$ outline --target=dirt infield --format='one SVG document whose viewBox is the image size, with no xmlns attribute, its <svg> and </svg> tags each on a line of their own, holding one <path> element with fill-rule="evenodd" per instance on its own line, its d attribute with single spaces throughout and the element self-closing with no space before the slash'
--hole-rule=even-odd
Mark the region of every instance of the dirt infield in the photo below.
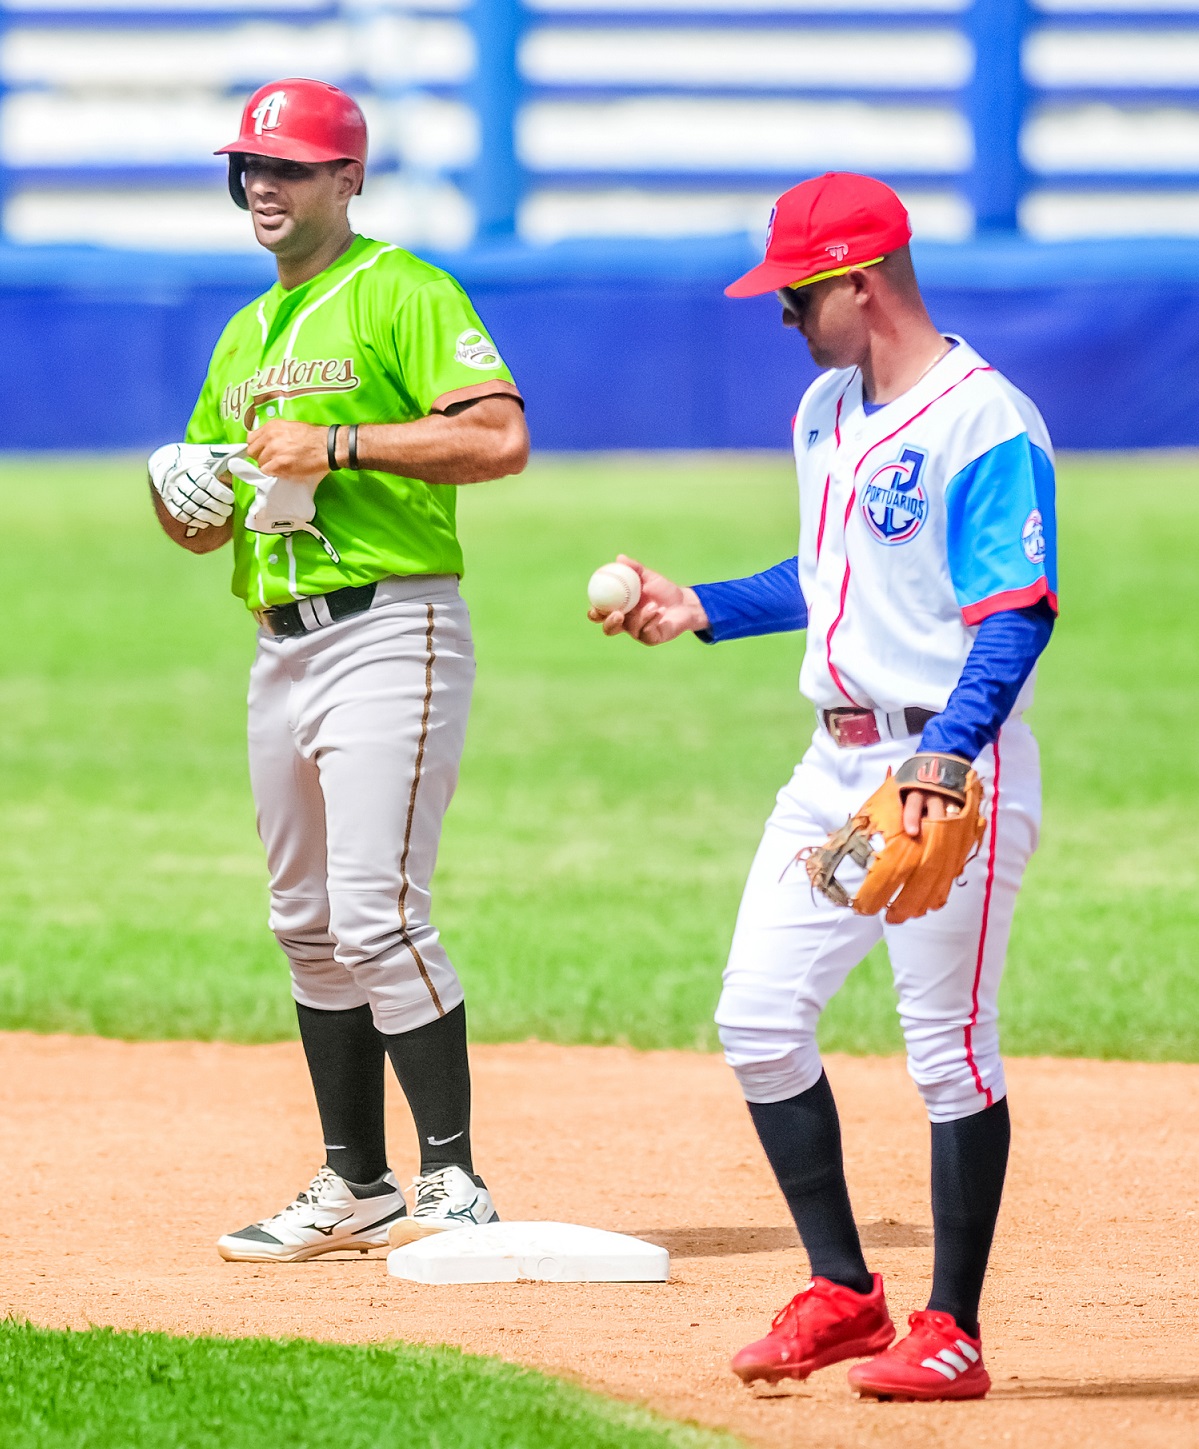
<svg viewBox="0 0 1199 1449">
<path fill-rule="evenodd" d="M 319 1138 L 299 1047 L 124 1043 L 0 1034 L 0 1152 L 10 1183 L 0 1226 L 0 1306 L 47 1326 L 106 1324 L 189 1333 L 299 1335 L 355 1342 L 398 1338 L 451 1343 L 559 1372 L 679 1417 L 730 1427 L 759 1444 L 835 1449 L 881 1446 L 1180 1446 L 1199 1445 L 1199 1067 L 1033 1060 L 1010 1063 L 1015 1152 L 984 1316 L 986 1355 L 997 1388 L 982 1405 L 862 1405 L 848 1395 L 842 1366 L 766 1396 L 739 1387 L 726 1361 L 803 1282 L 802 1259 L 729 1073 L 715 1057 L 528 1044 L 476 1048 L 477 1158 L 507 1218 L 562 1218 L 643 1234 L 674 1254 L 668 1285 L 552 1285 L 434 1288 L 388 1280 L 381 1255 L 276 1267 L 222 1264 L 212 1245 L 218 1234 L 278 1208 L 313 1172 Z M 828 1065 L 844 1119 L 849 1176 L 871 1263 L 885 1274 L 894 1317 L 922 1305 L 930 1267 L 926 1122 L 899 1060 L 833 1058 Z M 397 1173 L 411 1172 L 415 1140 L 399 1100 L 392 1100 L 392 1160 Z"/>
</svg>

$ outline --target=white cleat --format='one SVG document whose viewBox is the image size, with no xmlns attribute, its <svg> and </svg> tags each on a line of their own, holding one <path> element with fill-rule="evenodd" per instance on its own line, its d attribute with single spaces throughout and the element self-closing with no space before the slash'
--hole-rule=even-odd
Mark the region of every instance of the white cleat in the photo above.
<svg viewBox="0 0 1199 1449">
<path fill-rule="evenodd" d="M 481 1178 L 454 1164 L 423 1176 L 417 1176 L 412 1185 L 416 1195 L 412 1215 L 393 1221 L 387 1234 L 391 1247 L 399 1247 L 423 1237 L 453 1229 L 499 1221 L 490 1193 Z"/>
<path fill-rule="evenodd" d="M 298 1262 L 331 1252 L 356 1250 L 365 1253 L 388 1244 L 388 1227 L 407 1215 L 406 1204 L 396 1179 L 389 1171 L 372 1187 L 372 1196 L 357 1197 L 348 1183 L 324 1165 L 304 1192 L 278 1214 L 218 1239 L 217 1250 L 226 1261 L 271 1262 Z"/>
</svg>

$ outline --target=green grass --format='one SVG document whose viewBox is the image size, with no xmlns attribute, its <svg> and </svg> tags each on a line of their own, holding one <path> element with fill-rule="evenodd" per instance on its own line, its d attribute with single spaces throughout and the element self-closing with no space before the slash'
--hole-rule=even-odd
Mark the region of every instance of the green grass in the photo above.
<svg viewBox="0 0 1199 1449">
<path fill-rule="evenodd" d="M 177 1338 L 158 1333 L 60 1332 L 11 1321 L 0 1322 L 0 1443 L 7 1449 L 272 1449 L 285 1445 L 290 1449 L 392 1449 L 401 1444 L 420 1449 L 736 1449 L 732 1437 L 672 1423 L 529 1370 L 443 1348 L 396 1346 L 353 1347 L 296 1340 Z"/>
<path fill-rule="evenodd" d="M 742 881 L 765 815 L 810 734 L 810 713 L 795 691 L 802 635 L 706 649 L 690 640 L 654 652 L 603 638 L 583 617 L 583 586 L 591 567 L 623 548 L 684 579 L 722 577 L 777 561 L 795 547 L 794 480 L 786 459 L 731 456 L 540 460 L 524 477 L 468 491 L 461 512 L 481 671 L 461 787 L 447 823 L 436 891 L 438 918 L 468 986 L 474 1036 L 712 1047 L 711 1014 Z M 0 662 L 4 791 L 0 792 L 0 1026 L 146 1037 L 274 1039 L 294 1032 L 284 964 L 265 928 L 265 881 L 244 765 L 244 688 L 253 628 L 227 592 L 227 557 L 189 558 L 155 533 L 139 461 L 85 458 L 0 464 L 0 503 L 6 523 L 5 646 Z M 1198 797 L 1199 637 L 1198 492 L 1193 461 L 1126 457 L 1065 460 L 1061 472 L 1063 618 L 1043 667 L 1033 719 L 1042 743 L 1046 788 L 1045 834 L 1020 904 L 1003 1002 L 1008 1051 L 1199 1060 L 1199 994 L 1193 989 L 1199 886 L 1192 822 Z M 852 978 L 825 1018 L 825 1045 L 859 1052 L 899 1049 L 885 959 L 873 956 Z"/>
</svg>

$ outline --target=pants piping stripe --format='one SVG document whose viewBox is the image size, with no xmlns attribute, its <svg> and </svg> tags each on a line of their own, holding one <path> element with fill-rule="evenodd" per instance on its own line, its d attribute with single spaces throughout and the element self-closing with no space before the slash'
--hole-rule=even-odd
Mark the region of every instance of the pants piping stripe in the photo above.
<svg viewBox="0 0 1199 1449">
<path fill-rule="evenodd" d="M 964 1035 L 966 1057 L 978 1092 L 984 1096 L 987 1108 L 993 1105 L 993 1095 L 990 1088 L 984 1088 L 974 1055 L 972 1038 L 979 1011 L 979 989 L 984 960 L 990 906 L 995 873 L 998 814 L 1000 795 L 1000 746 L 998 736 L 993 746 L 995 767 L 991 803 L 988 869 L 982 912 L 979 945 L 972 990 L 972 1010 Z"/>
<path fill-rule="evenodd" d="M 436 659 L 434 648 L 434 606 L 429 602 L 427 610 L 425 688 L 421 725 L 409 802 L 400 870 L 402 882 L 398 902 L 401 932 L 439 1016 L 445 1016 L 445 1011 L 422 958 L 409 935 L 406 916 L 406 899 L 409 883 L 407 868 L 418 790 L 421 778 L 430 716 L 434 666 Z"/>
</svg>

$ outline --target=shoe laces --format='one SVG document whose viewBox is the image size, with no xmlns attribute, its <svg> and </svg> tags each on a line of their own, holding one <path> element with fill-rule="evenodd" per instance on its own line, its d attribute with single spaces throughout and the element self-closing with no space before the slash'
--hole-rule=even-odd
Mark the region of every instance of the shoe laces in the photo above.
<svg viewBox="0 0 1199 1449">
<path fill-rule="evenodd" d="M 958 1338 L 969 1341 L 969 1336 L 960 1329 L 951 1315 L 937 1310 L 925 1310 L 914 1311 L 908 1318 L 909 1334 L 894 1350 L 915 1362 L 919 1362 L 947 1346 L 953 1346 Z"/>
<path fill-rule="evenodd" d="M 272 1217 L 261 1221 L 258 1226 L 266 1228 L 273 1222 L 282 1221 L 298 1216 L 310 1214 L 312 1208 L 320 1203 L 326 1191 L 336 1183 L 336 1176 L 326 1164 L 320 1168 L 306 1189 L 299 1192 L 294 1200 Z"/>
<path fill-rule="evenodd" d="M 414 1212 L 435 1212 L 450 1198 L 446 1182 L 450 1170 L 447 1166 L 427 1175 L 417 1175 L 409 1187 L 415 1192 Z"/>
<path fill-rule="evenodd" d="M 771 1323 L 771 1332 L 783 1328 L 795 1330 L 802 1320 L 816 1326 L 819 1322 L 836 1316 L 823 1285 L 814 1280 L 778 1311 Z"/>
</svg>

